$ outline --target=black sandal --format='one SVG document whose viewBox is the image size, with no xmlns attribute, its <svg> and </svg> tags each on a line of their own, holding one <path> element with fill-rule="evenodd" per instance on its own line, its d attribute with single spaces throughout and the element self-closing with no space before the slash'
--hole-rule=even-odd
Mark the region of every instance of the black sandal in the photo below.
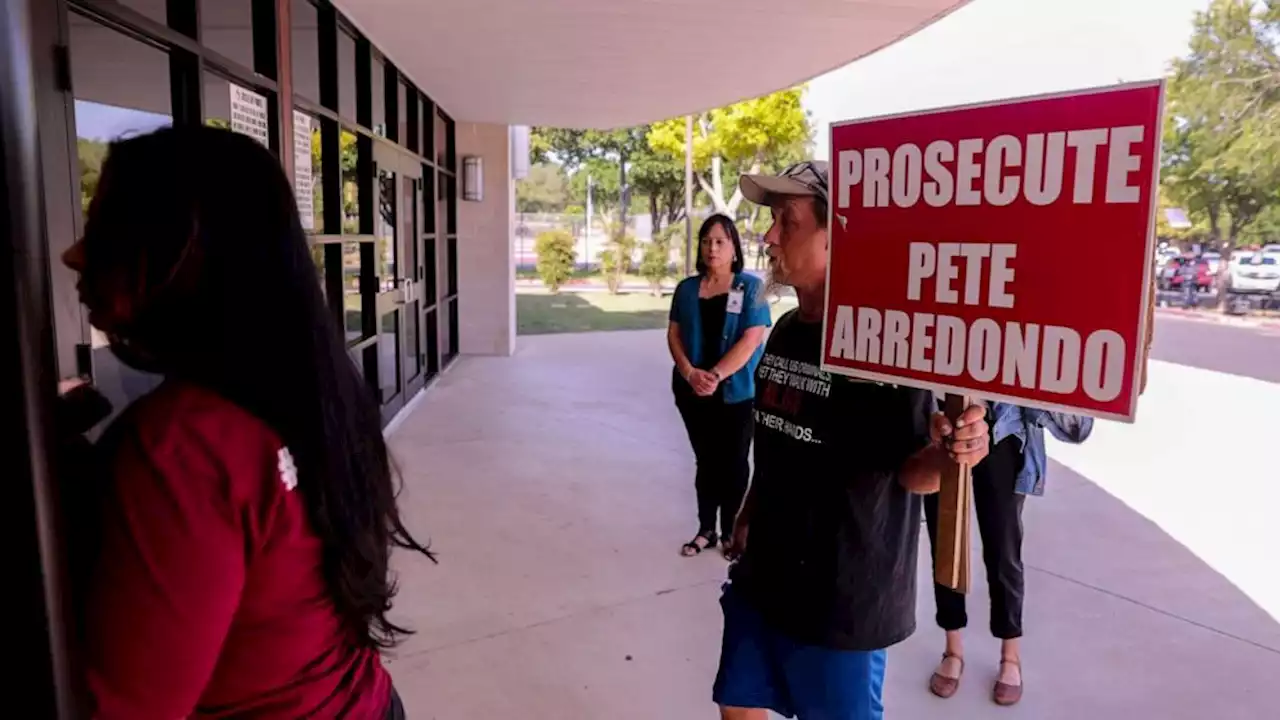
<svg viewBox="0 0 1280 720">
<path fill-rule="evenodd" d="M 684 544 L 681 549 L 682 556 L 687 557 L 692 557 L 698 555 L 705 549 L 716 546 L 718 541 L 718 537 L 714 532 L 709 534 L 704 534 L 700 533 L 694 537 L 694 539 Z M 706 545 L 698 545 L 698 540 L 704 540 Z"/>
</svg>

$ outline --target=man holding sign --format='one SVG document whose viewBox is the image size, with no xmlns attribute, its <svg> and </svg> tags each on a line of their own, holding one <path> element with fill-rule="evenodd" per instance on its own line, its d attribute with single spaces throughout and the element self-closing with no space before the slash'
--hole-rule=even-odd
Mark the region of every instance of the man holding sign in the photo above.
<svg viewBox="0 0 1280 720">
<path fill-rule="evenodd" d="M 725 720 L 765 720 L 769 709 L 788 717 L 840 720 L 875 720 L 883 716 L 881 699 L 886 648 L 907 638 L 915 630 L 917 547 L 921 514 L 920 495 L 938 491 L 942 471 L 954 462 L 976 465 L 988 452 L 989 432 L 982 406 L 969 407 L 953 425 L 932 409 L 932 394 L 886 384 L 850 380 L 821 371 L 829 235 L 827 163 L 806 161 L 775 177 L 745 176 L 740 184 L 747 199 L 771 207 L 773 224 L 765 237 L 773 280 L 795 288 L 800 307 L 781 318 L 770 336 L 757 376 L 754 478 L 734 531 L 733 552 L 740 554 L 722 598 L 725 622 L 721 661 L 713 695 Z"/>
</svg>

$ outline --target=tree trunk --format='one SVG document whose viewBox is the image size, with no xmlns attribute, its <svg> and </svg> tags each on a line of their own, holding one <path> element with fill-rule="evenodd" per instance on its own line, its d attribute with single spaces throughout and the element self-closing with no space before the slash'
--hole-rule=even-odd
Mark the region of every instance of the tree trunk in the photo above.
<svg viewBox="0 0 1280 720">
<path fill-rule="evenodd" d="M 629 197 L 626 182 L 626 169 L 627 157 L 624 155 L 620 155 L 619 162 L 619 178 L 620 182 L 619 189 L 621 233 L 626 234 Z"/>
<path fill-rule="evenodd" d="M 762 206 L 753 204 L 752 210 L 748 220 L 748 229 L 747 234 L 753 245 L 757 239 L 756 224 L 761 207 Z M 746 249 L 744 252 L 748 252 Z"/>
<path fill-rule="evenodd" d="M 700 173 L 696 178 L 703 191 L 709 196 L 712 201 L 714 212 L 727 213 L 727 207 L 722 197 L 716 190 Z"/>
<path fill-rule="evenodd" d="M 666 202 L 666 224 L 671 225 L 683 219 L 684 212 L 683 197 L 670 196 Z"/>
<path fill-rule="evenodd" d="M 653 194 L 649 194 L 649 201 L 651 220 L 651 228 L 652 236 L 656 237 L 661 230 L 662 220 L 662 215 L 660 211 L 657 195 Z"/>
<path fill-rule="evenodd" d="M 736 212 L 744 197 L 742 194 L 740 185 L 735 190 L 733 195 L 726 205 L 727 214 L 731 217 L 736 217 Z M 751 166 L 746 174 L 751 175 L 758 174 L 761 168 L 761 164 L 757 161 Z"/>
</svg>

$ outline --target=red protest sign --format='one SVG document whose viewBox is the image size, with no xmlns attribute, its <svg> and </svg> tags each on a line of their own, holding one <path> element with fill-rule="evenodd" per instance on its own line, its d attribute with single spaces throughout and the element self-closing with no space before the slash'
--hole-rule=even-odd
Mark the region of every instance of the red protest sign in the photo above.
<svg viewBox="0 0 1280 720">
<path fill-rule="evenodd" d="M 838 123 L 831 127 L 831 223 L 822 369 L 830 372 L 1132 422 L 1136 407 L 1152 263 L 1163 87 L 1162 81 Z"/>
</svg>

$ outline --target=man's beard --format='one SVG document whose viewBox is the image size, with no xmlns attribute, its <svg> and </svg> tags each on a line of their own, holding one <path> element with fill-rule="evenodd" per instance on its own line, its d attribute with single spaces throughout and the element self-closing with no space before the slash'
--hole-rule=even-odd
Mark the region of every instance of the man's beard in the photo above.
<svg viewBox="0 0 1280 720">
<path fill-rule="evenodd" d="M 769 256 L 768 270 L 765 282 L 765 292 L 766 296 L 780 296 L 783 288 L 790 287 L 786 280 L 787 272 L 782 258 L 779 254 L 778 256 Z"/>
</svg>

